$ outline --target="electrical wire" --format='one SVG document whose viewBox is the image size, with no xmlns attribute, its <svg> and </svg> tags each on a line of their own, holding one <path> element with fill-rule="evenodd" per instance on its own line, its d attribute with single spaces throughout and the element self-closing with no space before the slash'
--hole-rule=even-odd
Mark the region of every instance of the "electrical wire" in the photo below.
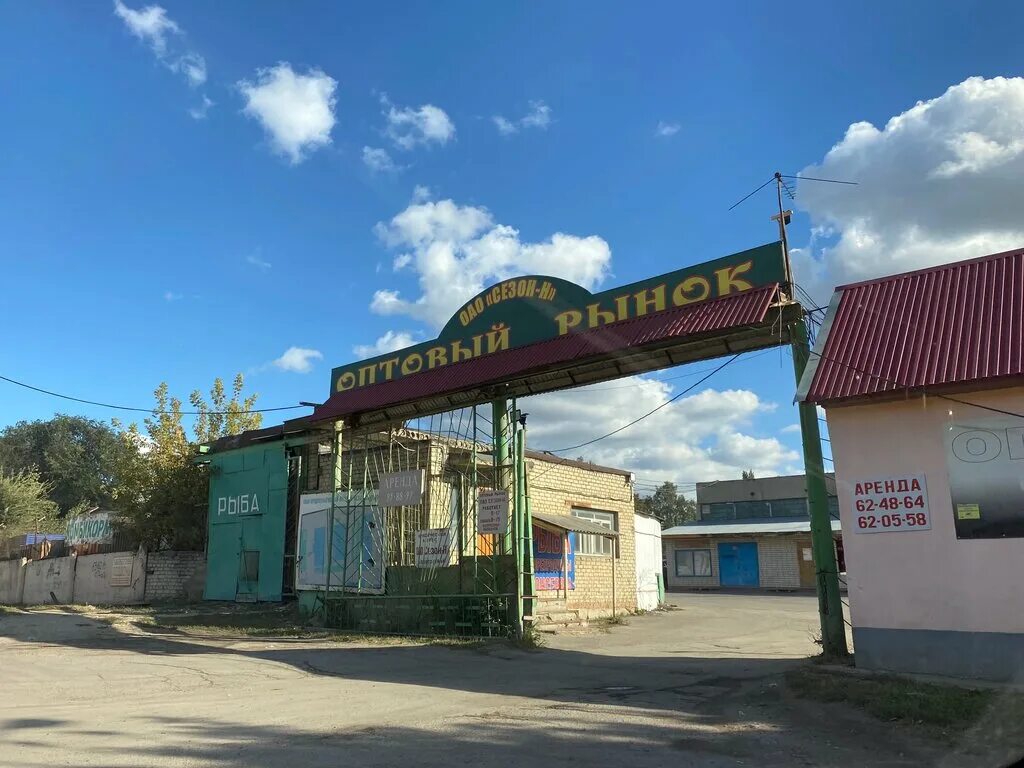
<svg viewBox="0 0 1024 768">
<path fill-rule="evenodd" d="M 672 403 L 691 391 L 739 358 L 741 354 L 736 354 L 714 369 L 699 380 L 650 411 L 625 425 L 597 438 L 575 445 L 563 448 L 549 450 L 548 453 L 561 453 L 587 446 L 619 433 L 632 426 Z"/>
<path fill-rule="evenodd" d="M 780 174 L 780 178 L 787 178 L 799 180 L 831 183 L 849 185 L 858 185 L 858 182 L 846 181 L 794 175 Z"/>
<path fill-rule="evenodd" d="M 171 411 L 162 411 L 152 408 L 142 408 L 118 405 L 89 400 L 55 392 L 38 387 L 4 376 L 0 375 L 0 380 L 34 391 L 54 397 L 75 402 L 116 410 L 157 414 L 172 413 Z M 179 411 L 183 415 L 228 415 L 235 414 L 240 415 L 291 410 L 308 407 L 301 405 L 289 406 L 237 411 Z"/>
<path fill-rule="evenodd" d="M 589 387 L 586 385 L 570 390 L 574 394 L 585 394 L 593 392 L 598 392 L 618 390 L 643 386 L 642 382 L 622 385 L 606 387 Z M 711 366 L 675 376 L 663 378 L 652 378 L 644 381 L 667 382 L 695 376 L 714 369 Z M 774 352 L 776 348 L 772 347 L 755 353 L 743 358 L 743 362 L 755 359 L 769 353 Z"/>
<path fill-rule="evenodd" d="M 775 177 L 773 175 L 770 179 L 753 191 L 731 206 L 728 210 L 732 210 L 755 194 L 760 191 L 774 181 L 775 181 Z"/>
</svg>

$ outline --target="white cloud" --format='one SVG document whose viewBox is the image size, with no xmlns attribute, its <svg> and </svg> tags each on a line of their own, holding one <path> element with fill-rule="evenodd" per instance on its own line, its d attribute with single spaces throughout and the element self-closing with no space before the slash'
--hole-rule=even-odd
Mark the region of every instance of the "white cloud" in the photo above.
<svg viewBox="0 0 1024 768">
<path fill-rule="evenodd" d="M 158 5 L 151 5 L 138 10 L 131 9 L 120 0 L 114 0 L 114 12 L 125 24 L 130 33 L 149 46 L 153 53 L 161 63 L 173 72 L 183 75 L 190 86 L 196 87 L 206 82 L 207 72 L 205 59 L 198 52 L 185 48 L 182 42 L 184 35 L 183 30 L 167 14 L 166 9 Z M 206 108 L 212 105 L 211 101 Z"/>
<path fill-rule="evenodd" d="M 802 175 L 858 182 L 859 187 L 800 181 L 796 202 L 811 215 L 814 230 L 808 246 L 792 251 L 796 276 L 818 301 L 826 300 L 834 285 L 1007 250 L 1024 245 L 1024 189 L 1019 180 L 1024 177 L 1024 78 L 968 78 L 936 98 L 922 102 L 889 119 L 881 129 L 867 122 L 854 122 L 821 162 L 805 169 Z"/>
<path fill-rule="evenodd" d="M 194 52 L 187 52 L 172 62 L 171 69 L 184 75 L 191 86 L 196 86 L 202 85 L 207 79 L 206 63 L 204 58 L 200 55 Z"/>
<path fill-rule="evenodd" d="M 323 354 L 319 350 L 291 346 L 278 358 L 273 360 L 271 364 L 281 370 L 300 373 L 307 373 L 311 371 L 313 366 L 313 361 L 323 359 Z"/>
<path fill-rule="evenodd" d="M 379 173 L 388 173 L 400 170 L 399 166 L 396 165 L 388 152 L 382 148 L 373 148 L 365 145 L 362 149 L 362 158 L 363 162 L 372 172 Z"/>
<path fill-rule="evenodd" d="M 174 292 L 169 290 L 164 292 L 163 297 L 165 301 L 170 302 L 177 301 L 183 298 L 183 294 Z"/>
<path fill-rule="evenodd" d="M 372 345 L 356 345 L 353 349 L 353 353 L 361 359 L 388 353 L 414 345 L 416 340 L 412 333 L 402 331 L 388 331 L 381 336 Z"/>
<path fill-rule="evenodd" d="M 387 122 L 386 133 L 397 146 L 405 150 L 412 150 L 415 146 L 433 143 L 444 145 L 455 137 L 455 125 L 444 110 L 432 104 L 424 104 L 417 108 L 408 107 L 399 109 L 391 103 L 386 95 L 381 95 L 381 101 L 386 109 L 384 113 Z"/>
<path fill-rule="evenodd" d="M 431 199 L 432 195 L 431 189 L 424 185 L 416 185 L 413 190 L 412 199 L 415 202 L 422 202 Z"/>
<path fill-rule="evenodd" d="M 546 129 L 552 121 L 551 108 L 542 100 L 529 102 L 530 111 L 521 118 L 515 121 L 510 120 L 501 115 L 492 115 L 492 120 L 501 134 L 506 136 L 516 133 L 521 129 L 528 128 Z"/>
<path fill-rule="evenodd" d="M 273 67 L 258 69 L 255 82 L 242 80 L 237 85 L 246 100 L 245 114 L 258 120 L 265 130 L 275 151 L 287 157 L 293 165 L 302 161 L 310 151 L 331 144 L 331 133 L 336 121 L 334 112 L 337 81 L 318 69 L 311 69 L 305 74 L 299 74 L 285 61 Z"/>
<path fill-rule="evenodd" d="M 800 456 L 774 438 L 757 437 L 744 431 L 753 419 L 774 407 L 748 390 L 707 390 L 672 402 L 634 426 L 591 445 L 559 454 L 571 458 L 582 456 L 597 463 L 629 469 L 646 478 L 676 482 L 739 478 L 742 470 L 753 468 L 759 476 L 776 474 Z M 522 410 L 529 413 L 529 444 L 535 449 L 558 449 L 579 444 L 611 432 L 665 403 L 672 396 L 671 384 L 641 377 L 630 377 L 611 384 L 600 384 L 520 400 Z"/>
<path fill-rule="evenodd" d="M 200 120 L 205 119 L 209 110 L 216 103 L 204 95 L 201 104 L 188 110 L 189 114 L 193 119 Z"/>
<path fill-rule="evenodd" d="M 655 129 L 655 135 L 659 137 L 670 137 L 678 133 L 681 127 L 679 123 L 659 121 Z"/>
<path fill-rule="evenodd" d="M 510 135 L 516 133 L 518 130 L 518 126 L 506 118 L 500 115 L 494 115 L 492 119 L 501 135 Z"/>
<path fill-rule="evenodd" d="M 246 256 L 246 262 L 251 265 L 263 271 L 266 271 L 272 268 L 272 263 L 262 258 L 260 249 L 255 252 Z"/>
<path fill-rule="evenodd" d="M 801 425 L 798 423 L 794 423 L 796 424 L 791 424 L 784 427 L 780 430 L 780 433 L 787 434 L 800 433 L 801 429 Z"/>
<path fill-rule="evenodd" d="M 544 129 L 550 125 L 551 119 L 551 108 L 543 101 L 530 101 L 530 111 L 520 120 L 520 124 L 525 128 L 534 127 Z"/>
<path fill-rule="evenodd" d="M 560 277 L 593 289 L 607 276 L 612 255 L 607 242 L 598 236 L 579 237 L 558 232 L 542 243 L 521 242 L 517 229 L 497 222 L 486 208 L 459 205 L 447 200 L 414 202 L 386 223 L 381 222 L 376 225 L 377 234 L 387 246 L 403 248 L 395 267 L 411 266 L 418 276 L 420 296 L 410 302 L 394 289 L 377 290 L 371 303 L 371 309 L 378 314 L 410 316 L 436 329 L 443 325 L 458 307 L 489 284 L 517 275 L 534 273 Z"/>
<path fill-rule="evenodd" d="M 120 0 L 115 0 L 114 5 L 116 15 L 122 19 L 131 33 L 150 46 L 156 55 L 161 56 L 165 55 L 167 51 L 168 36 L 180 34 L 181 30 L 175 22 L 168 17 L 165 9 L 161 6 L 153 5 L 137 10 L 130 9 Z"/>
</svg>

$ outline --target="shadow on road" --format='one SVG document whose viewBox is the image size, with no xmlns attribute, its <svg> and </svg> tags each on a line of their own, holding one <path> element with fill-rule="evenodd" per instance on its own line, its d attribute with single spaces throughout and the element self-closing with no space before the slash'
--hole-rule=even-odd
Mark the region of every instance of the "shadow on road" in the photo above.
<svg viewBox="0 0 1024 768">
<path fill-rule="evenodd" d="M 904 733 L 844 708 L 829 708 L 795 699 L 786 693 L 781 674 L 799 661 L 733 657 L 695 658 L 680 654 L 643 657 L 551 648 L 531 653 L 499 644 L 473 649 L 418 645 L 375 646 L 278 641 L 208 642 L 183 637 L 124 634 L 103 623 L 71 613 L 34 613 L 0 617 L 0 635 L 20 642 L 180 659 L 182 669 L 212 655 L 286 665 L 313 679 L 396 685 L 393 706 L 416 704 L 415 725 L 359 725 L 387 718 L 387 707 L 379 715 L 359 710 L 366 686 L 340 684 L 329 706 L 338 710 L 327 722 L 349 725 L 342 730 L 304 729 L 295 722 L 257 725 L 243 717 L 247 704 L 244 693 L 219 717 L 153 717 L 140 711 L 130 728 L 160 737 L 136 740 L 136 763 L 111 760 L 110 765 L 302 766 L 475 765 L 554 764 L 657 766 L 670 764 L 731 765 L 919 765 L 923 748 L 911 746 Z M 56 728 L 73 738 L 96 732 L 96 722 L 59 722 L 27 717 L 0 722 L 9 745 L 30 747 Z M 433 697 L 451 703 L 444 691 L 502 696 L 491 713 L 431 715 Z M 301 697 L 309 690 L 298 680 L 289 680 L 285 697 Z M 90 751 L 90 765 L 103 764 L 102 739 Z M 203 671 L 216 675 L 217 660 L 211 658 Z"/>
</svg>

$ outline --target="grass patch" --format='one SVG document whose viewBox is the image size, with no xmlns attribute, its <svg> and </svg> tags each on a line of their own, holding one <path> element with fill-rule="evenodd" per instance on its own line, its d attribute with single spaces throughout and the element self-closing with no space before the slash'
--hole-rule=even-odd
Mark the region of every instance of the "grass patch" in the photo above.
<svg viewBox="0 0 1024 768">
<path fill-rule="evenodd" d="M 920 682 L 895 676 L 862 676 L 845 674 L 822 669 L 805 667 L 786 673 L 786 684 L 796 695 L 821 701 L 846 703 L 859 708 L 878 719 L 924 725 L 948 735 L 963 733 L 998 708 L 1000 714 L 1018 722 L 1024 721 L 1024 695 L 990 689 L 976 690 L 957 686 Z"/>
<path fill-rule="evenodd" d="M 529 626 L 524 629 L 522 637 L 512 637 L 507 642 L 513 647 L 522 650 L 531 651 L 540 650 L 544 644 L 544 637 L 534 626 Z"/>
</svg>

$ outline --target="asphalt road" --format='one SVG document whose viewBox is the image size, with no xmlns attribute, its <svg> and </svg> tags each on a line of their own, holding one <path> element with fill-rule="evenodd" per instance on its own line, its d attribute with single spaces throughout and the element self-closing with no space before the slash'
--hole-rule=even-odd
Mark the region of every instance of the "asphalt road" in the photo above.
<svg viewBox="0 0 1024 768">
<path fill-rule="evenodd" d="M 824 765 L 904 766 L 941 763 L 936 747 L 844 707 L 799 700 L 786 691 L 781 674 L 813 651 L 817 620 L 814 598 L 809 596 L 669 595 L 677 609 L 629 619 L 627 626 L 550 638 L 539 652 L 500 646 L 472 649 L 410 644 L 392 645 L 301 641 L 203 640 L 181 635 L 128 634 L 103 622 L 60 611 L 0 614 L 0 764 L 14 766 L 202 766 L 308 768 L 351 766 L 650 766 Z"/>
</svg>

